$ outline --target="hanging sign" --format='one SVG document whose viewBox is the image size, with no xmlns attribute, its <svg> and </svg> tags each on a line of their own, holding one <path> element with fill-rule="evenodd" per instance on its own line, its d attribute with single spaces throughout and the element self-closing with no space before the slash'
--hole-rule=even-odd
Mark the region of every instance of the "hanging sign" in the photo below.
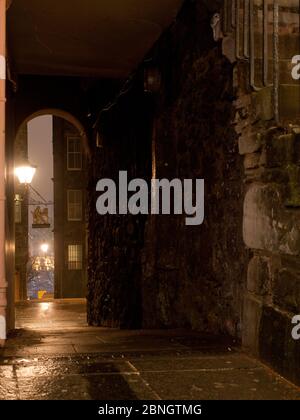
<svg viewBox="0 0 300 420">
<path fill-rule="evenodd" d="M 49 208 L 43 208 L 43 209 L 39 206 L 37 207 L 36 207 L 34 211 L 31 212 L 33 217 L 33 222 L 32 227 L 35 228 L 50 228 L 48 209 Z"/>
</svg>

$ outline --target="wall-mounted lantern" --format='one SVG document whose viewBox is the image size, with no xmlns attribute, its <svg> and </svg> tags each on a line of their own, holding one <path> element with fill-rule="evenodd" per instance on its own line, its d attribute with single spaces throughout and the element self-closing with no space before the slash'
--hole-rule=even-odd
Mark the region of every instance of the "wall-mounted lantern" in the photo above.
<svg viewBox="0 0 300 420">
<path fill-rule="evenodd" d="M 15 174 L 18 179 L 20 184 L 27 186 L 31 184 L 33 180 L 37 168 L 35 166 L 28 164 L 30 163 L 27 163 L 15 168 Z"/>
<path fill-rule="evenodd" d="M 160 91 L 161 85 L 161 73 L 158 68 L 153 66 L 150 66 L 145 68 L 144 73 L 144 91 L 148 93 L 157 93 Z"/>
<path fill-rule="evenodd" d="M 96 137 L 96 147 L 101 149 L 105 146 L 104 145 L 103 137 L 99 131 L 100 130 L 97 130 Z"/>
</svg>

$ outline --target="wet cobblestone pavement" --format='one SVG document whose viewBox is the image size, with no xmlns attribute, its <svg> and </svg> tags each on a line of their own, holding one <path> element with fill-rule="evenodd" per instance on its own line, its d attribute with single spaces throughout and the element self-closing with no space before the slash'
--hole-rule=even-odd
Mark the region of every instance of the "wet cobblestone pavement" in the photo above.
<svg viewBox="0 0 300 420">
<path fill-rule="evenodd" d="M 123 331 L 86 327 L 85 322 L 85 303 L 80 301 L 58 302 L 52 303 L 35 303 L 20 305 L 17 310 L 19 329 L 12 334 L 4 350 L 0 350 L 0 399 L 58 400 L 63 399 L 99 400 L 174 399 L 196 399 L 200 400 L 213 399 L 300 399 L 300 390 L 277 375 L 259 362 L 240 352 L 233 343 L 223 338 L 205 336 L 183 331 Z"/>
</svg>

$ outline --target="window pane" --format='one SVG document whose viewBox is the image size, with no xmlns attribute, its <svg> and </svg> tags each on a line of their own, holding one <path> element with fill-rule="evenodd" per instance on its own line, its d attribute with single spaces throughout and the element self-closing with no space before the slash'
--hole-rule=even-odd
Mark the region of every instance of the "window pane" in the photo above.
<svg viewBox="0 0 300 420">
<path fill-rule="evenodd" d="M 75 163 L 74 154 L 69 152 L 68 157 L 68 169 L 74 169 L 75 167 Z"/>
<path fill-rule="evenodd" d="M 71 270 L 81 270 L 82 268 L 82 245 L 68 245 L 68 269 Z"/>
<path fill-rule="evenodd" d="M 79 137 L 68 137 L 67 140 L 67 156 L 68 170 L 81 170 L 82 168 L 82 151 L 81 138 Z"/>
<path fill-rule="evenodd" d="M 69 138 L 68 141 L 68 149 L 69 153 L 74 153 L 74 142 L 73 138 Z"/>
<path fill-rule="evenodd" d="M 71 221 L 81 221 L 82 219 L 82 191 L 80 190 L 68 190 L 68 220 Z"/>
</svg>

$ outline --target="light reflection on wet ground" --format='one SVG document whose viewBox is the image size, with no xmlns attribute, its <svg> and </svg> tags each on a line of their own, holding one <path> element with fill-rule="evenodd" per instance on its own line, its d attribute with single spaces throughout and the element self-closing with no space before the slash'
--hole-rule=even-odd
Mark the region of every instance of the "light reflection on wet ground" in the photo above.
<svg viewBox="0 0 300 420">
<path fill-rule="evenodd" d="M 164 399 L 300 399 L 299 389 L 285 381 L 258 362 L 241 353 L 234 343 L 225 338 L 206 336 L 184 331 L 122 331 L 87 327 L 85 319 L 85 301 L 58 302 L 45 304 L 37 303 L 26 304 L 18 307 L 18 329 L 10 338 L 5 349 L 0 352 L 0 399 L 83 399 L 111 400 Z"/>
</svg>

